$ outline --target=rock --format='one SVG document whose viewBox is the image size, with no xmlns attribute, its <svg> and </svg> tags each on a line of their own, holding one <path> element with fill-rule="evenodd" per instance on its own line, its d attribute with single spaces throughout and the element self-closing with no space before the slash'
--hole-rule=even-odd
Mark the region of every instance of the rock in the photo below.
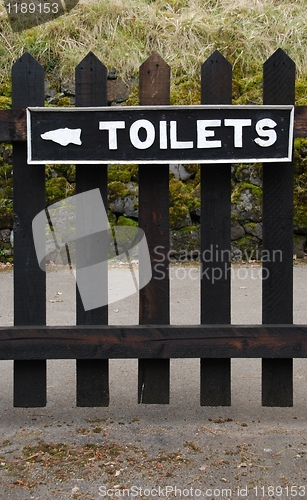
<svg viewBox="0 0 307 500">
<path fill-rule="evenodd" d="M 62 93 L 57 93 L 53 95 L 55 96 L 52 96 L 52 97 L 48 99 L 48 103 L 50 104 L 54 104 L 54 105 L 59 103 L 59 100 L 64 97 L 65 97 L 65 95 L 62 91 Z"/>
<path fill-rule="evenodd" d="M 200 222 L 201 213 L 201 209 L 202 208 L 198 207 L 190 210 L 190 215 L 193 222 Z"/>
<path fill-rule="evenodd" d="M 120 103 L 126 101 L 130 95 L 132 84 L 132 82 L 125 83 L 120 77 L 113 79 L 107 79 L 107 99 L 109 104 L 114 103 Z"/>
<path fill-rule="evenodd" d="M 188 211 L 182 211 L 178 213 L 177 212 L 176 218 L 172 217 L 172 223 L 171 227 L 174 229 L 181 229 L 192 225 L 192 222 L 191 217 Z"/>
<path fill-rule="evenodd" d="M 254 224 L 250 223 L 246 223 L 248 224 L 244 225 L 244 228 L 247 234 L 254 236 L 261 241 L 262 241 L 263 234 L 262 223 L 258 223 Z"/>
<path fill-rule="evenodd" d="M 169 168 L 176 178 L 184 181 L 190 178 L 193 174 L 188 172 L 183 165 L 179 164 L 170 164 Z"/>
<path fill-rule="evenodd" d="M 293 246 L 293 255 L 296 255 L 297 258 L 304 258 L 304 254 L 306 246 L 306 236 L 296 235 L 294 235 Z"/>
<path fill-rule="evenodd" d="M 119 195 L 116 199 L 109 204 L 110 211 L 114 213 L 123 214 L 124 212 L 124 204 L 122 199 Z"/>
<path fill-rule="evenodd" d="M 245 221 L 260 222 L 262 213 L 262 209 L 260 197 L 254 195 L 251 188 L 245 188 L 235 197 L 237 198 L 232 204 L 231 212 L 234 217 L 238 220 Z"/>
<path fill-rule="evenodd" d="M 46 80 L 44 86 L 44 90 L 45 96 L 47 99 L 48 101 L 51 97 L 52 98 L 57 94 L 57 90 L 55 90 L 53 85 L 51 81 Z"/>
<path fill-rule="evenodd" d="M 133 217 L 137 218 L 138 216 L 138 198 L 134 196 L 126 196 L 124 199 L 124 212 L 123 212 L 126 217 Z"/>
<path fill-rule="evenodd" d="M 118 79 L 117 78 L 117 70 L 115 68 L 111 68 L 108 72 L 107 78 L 110 80 Z"/>
<path fill-rule="evenodd" d="M 294 223 L 294 233 L 296 233 L 300 235 L 304 235 L 307 236 L 307 226 L 302 224 Z"/>
<path fill-rule="evenodd" d="M 116 71 L 114 68 L 108 72 L 107 87 L 107 96 L 108 104 L 116 103 L 120 103 L 125 101 L 129 98 L 134 80 L 129 80 L 126 82 L 120 77 L 116 76 Z M 74 100 L 75 92 L 75 77 L 71 77 L 64 80 L 61 84 L 61 95 L 71 97 L 71 101 Z M 49 97 L 52 99 L 56 99 L 56 95 Z"/>
<path fill-rule="evenodd" d="M 195 259 L 199 261 L 200 251 L 200 228 L 199 224 L 194 226 L 190 226 L 180 230 L 170 230 L 170 246 L 171 254 L 174 259 L 182 261 L 182 262 Z"/>
<path fill-rule="evenodd" d="M 231 245 L 231 257 L 232 261 L 238 262 L 242 260 L 242 251 L 237 247 L 233 245 Z"/>
<path fill-rule="evenodd" d="M 0 241 L 4 243 L 10 243 L 10 239 L 11 231 L 10 229 L 4 229 L 0 230 Z"/>
<path fill-rule="evenodd" d="M 65 94 L 67 96 L 75 96 L 75 79 L 74 77 L 70 77 L 62 82 L 61 85 L 61 92 Z"/>
<path fill-rule="evenodd" d="M 262 174 L 261 167 L 257 164 L 246 164 L 242 165 L 233 166 L 232 171 L 232 176 L 236 182 L 246 182 L 252 184 L 256 186 L 262 186 Z"/>
<path fill-rule="evenodd" d="M 241 238 L 245 236 L 245 232 L 243 227 L 236 221 L 235 220 L 231 220 L 231 240 L 236 240 Z"/>
</svg>

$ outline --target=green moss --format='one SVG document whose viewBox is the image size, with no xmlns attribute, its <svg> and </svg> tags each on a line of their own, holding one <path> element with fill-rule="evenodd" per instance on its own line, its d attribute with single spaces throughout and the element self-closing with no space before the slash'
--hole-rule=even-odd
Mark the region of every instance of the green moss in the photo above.
<svg viewBox="0 0 307 500">
<path fill-rule="evenodd" d="M 58 100 L 57 105 L 59 107 L 70 107 L 72 106 L 71 102 L 70 97 L 63 97 Z"/>
<path fill-rule="evenodd" d="M 131 172 L 130 165 L 110 165 L 108 169 L 108 183 L 116 181 L 127 183 L 131 180 Z"/>
<path fill-rule="evenodd" d="M 193 225 L 192 225 L 184 227 L 180 230 L 182 233 L 183 234 L 190 234 L 195 231 L 195 228 L 198 228 L 198 224 L 197 226 Z"/>
<path fill-rule="evenodd" d="M 252 229 L 256 228 L 256 227 L 258 223 L 250 221 L 243 227 L 248 227 Z"/>
<path fill-rule="evenodd" d="M 117 221 L 117 224 L 115 225 L 122 226 L 133 226 L 137 227 L 138 225 L 138 223 L 134 220 L 130 218 L 124 216 L 120 216 Z"/>
<path fill-rule="evenodd" d="M 236 71 L 234 76 L 233 85 L 233 104 L 261 104 L 262 102 L 263 87 L 262 85 L 263 77 L 262 72 L 258 72 L 255 74 L 247 77 L 241 72 Z M 261 65 L 259 62 L 259 66 L 254 69 L 258 70 Z"/>
<path fill-rule="evenodd" d="M 262 197 L 262 188 L 253 184 L 245 182 L 240 182 L 235 185 L 233 190 L 232 193 L 232 203 L 237 203 L 240 201 L 241 195 L 244 191 L 249 190 L 254 197 L 256 198 L 257 202 L 261 203 Z"/>
<path fill-rule="evenodd" d="M 298 138 L 294 140 L 295 154 L 295 171 L 294 194 L 294 221 L 295 229 L 299 231 L 307 227 L 307 138 Z"/>
<path fill-rule="evenodd" d="M 7 81 L 9 82 L 4 82 L 0 84 L 0 95 L 6 97 L 11 98 L 12 94 L 12 85 L 11 81 Z"/>
<path fill-rule="evenodd" d="M 253 236 L 249 235 L 245 235 L 245 236 L 237 240 L 235 240 L 231 243 L 236 247 L 239 248 L 242 253 L 246 255 L 252 255 L 255 250 L 259 248 L 259 242 L 254 240 Z"/>
<path fill-rule="evenodd" d="M 200 75 L 192 78 L 188 75 L 181 75 L 172 79 L 171 85 L 170 100 L 171 105 L 182 105 L 180 104 L 195 105 L 200 104 L 201 100 L 201 95 L 200 88 L 201 90 L 200 81 Z"/>
<path fill-rule="evenodd" d="M 247 183 L 242 183 L 242 190 L 249 189 L 253 195 L 254 196 L 259 199 L 262 199 L 262 188 L 253 184 Z"/>
<path fill-rule="evenodd" d="M 11 98 L 3 96 L 0 96 L 0 108 L 3 109 L 10 109 L 11 107 L 12 101 L 11 103 Z"/>
<path fill-rule="evenodd" d="M 173 228 L 180 228 L 188 222 L 189 214 L 189 212 L 187 208 L 183 206 L 177 205 L 179 206 L 171 206 L 169 212 L 170 227 Z"/>
<path fill-rule="evenodd" d="M 0 86 L 0 109 L 10 109 L 12 105 L 12 89 L 11 82 L 3 82 Z"/>
<path fill-rule="evenodd" d="M 75 186 L 69 183 L 65 177 L 58 177 L 54 178 L 46 179 L 46 204 L 47 206 L 62 200 L 63 199 L 74 194 L 75 194 Z"/>
<path fill-rule="evenodd" d="M 117 221 L 116 215 L 114 213 L 109 210 L 108 213 L 108 220 L 111 227 L 115 225 L 116 225 Z"/>
<path fill-rule="evenodd" d="M 129 98 L 122 104 L 125 106 L 138 106 L 139 104 L 139 88 L 138 83 L 135 83 L 132 87 Z"/>
<path fill-rule="evenodd" d="M 113 201 L 119 197 L 123 198 L 129 194 L 129 191 L 123 182 L 119 181 L 112 181 L 108 183 L 109 201 Z"/>
<path fill-rule="evenodd" d="M 171 173 L 169 186 L 170 192 L 170 228 L 179 228 L 189 223 L 190 217 L 190 213 L 194 208 L 194 210 L 200 206 L 199 191 L 195 189 L 195 183 L 193 180 L 185 182 L 185 183 L 176 178 Z"/>
<path fill-rule="evenodd" d="M 11 155 L 12 153 L 12 147 L 1 143 L 0 148 L 0 229 L 13 227 L 13 186 L 12 167 L 11 163 L 12 159 Z"/>
</svg>

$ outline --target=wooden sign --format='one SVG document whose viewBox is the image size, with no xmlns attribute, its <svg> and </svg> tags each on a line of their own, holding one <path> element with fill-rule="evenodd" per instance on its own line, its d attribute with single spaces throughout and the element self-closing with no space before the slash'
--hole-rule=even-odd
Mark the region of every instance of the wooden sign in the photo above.
<svg viewBox="0 0 307 500">
<path fill-rule="evenodd" d="M 152 163 L 209 163 L 284 162 L 291 161 L 292 157 L 294 106 L 206 106 L 170 106 L 75 108 L 27 108 L 28 164 L 41 164 L 50 163 L 73 164 Z"/>
</svg>

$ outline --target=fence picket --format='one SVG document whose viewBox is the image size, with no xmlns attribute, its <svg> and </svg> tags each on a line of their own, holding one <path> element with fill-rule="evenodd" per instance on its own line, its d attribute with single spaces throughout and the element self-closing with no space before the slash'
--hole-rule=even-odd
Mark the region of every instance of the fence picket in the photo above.
<svg viewBox="0 0 307 500">
<path fill-rule="evenodd" d="M 17 142 L 13 143 L 13 160 L 14 236 L 14 322 L 15 326 L 24 325 L 46 325 L 46 273 L 39 267 L 35 251 L 32 233 L 32 220 L 37 213 L 45 209 L 45 173 L 44 168 L 38 168 L 34 165 L 27 165 L 27 150 L 26 143 Z M 44 69 L 29 53 L 25 53 L 12 67 L 12 108 L 24 108 L 28 106 L 44 106 Z M 42 407 L 46 405 L 46 360 L 35 360 L 33 361 L 14 361 L 14 407 Z"/>
<path fill-rule="evenodd" d="M 201 260 L 202 268 L 201 291 L 201 324 L 230 324 L 230 252 L 231 248 L 230 239 L 231 193 L 231 164 L 211 165 L 201 165 Z M 202 65 L 201 104 L 231 104 L 232 96 L 232 65 L 216 50 Z M 229 358 L 201 359 L 201 405 L 214 406 L 227 406 L 231 404 L 231 388 L 230 384 L 231 362 Z"/>
<path fill-rule="evenodd" d="M 267 256 L 263 263 L 262 310 L 262 320 L 264 324 L 291 324 L 293 320 L 293 198 L 294 164 L 290 163 L 271 163 L 263 165 L 263 250 Z M 294 104 L 295 94 L 295 63 L 279 48 L 264 64 L 263 99 L 264 104 Z M 262 359 L 262 406 L 293 406 L 293 359 Z M 278 253 L 272 253 L 280 250 L 283 260 L 279 261 Z"/>
<path fill-rule="evenodd" d="M 107 359 L 98 360 L 76 359 L 77 392 L 77 406 L 81 407 L 109 406 L 109 365 Z M 76 68 L 76 107 L 87 106 L 91 107 L 107 105 L 107 69 L 91 51 L 79 64 Z M 107 212 L 108 209 L 107 198 L 107 165 L 78 165 L 76 169 L 76 193 L 79 194 L 95 188 L 99 188 Z M 108 324 L 108 304 L 85 312 L 77 286 L 76 294 L 77 318 L 77 325 L 103 325 Z M 93 239 L 86 240 L 86 251 L 82 257 L 86 256 L 89 266 L 91 263 L 92 253 L 97 251 L 97 244 L 101 244 L 101 256 L 105 253 L 102 247 L 108 243 L 102 236 L 100 241 L 95 240 L 95 250 L 90 247 Z M 101 293 L 107 296 L 108 290 L 108 262 L 104 261 L 101 265 L 101 278 L 102 288 Z M 92 287 L 90 281 L 87 286 Z"/>
<path fill-rule="evenodd" d="M 153 278 L 145 287 L 140 290 L 140 313 L 139 317 L 141 325 L 150 324 L 169 324 L 170 319 L 169 272 L 168 258 L 169 244 L 169 165 L 145 165 L 139 167 L 139 227 L 144 230 L 146 236 L 150 254 L 153 273 Z M 153 53 L 140 67 L 140 87 L 139 91 L 140 105 L 168 105 L 170 101 L 170 68 L 157 53 Z M 169 359 L 154 359 L 148 360 L 140 359 L 138 377 L 138 403 L 155 404 L 169 404 Z M 158 274 L 156 268 L 158 261 L 162 259 L 160 254 L 158 260 L 155 249 L 159 245 L 159 251 L 164 257 L 164 261 L 159 263 L 159 272 L 165 274 L 161 280 L 162 274 Z M 140 258 L 139 268 L 140 276 L 142 273 L 142 261 Z"/>
<path fill-rule="evenodd" d="M 46 327 L 46 272 L 38 266 L 32 233 L 32 219 L 45 208 L 45 174 L 43 166 L 27 165 L 25 107 L 44 105 L 44 72 L 42 66 L 27 52 L 12 67 L 13 109 L 0 114 L 0 132 L 5 141 L 13 140 L 14 234 L 14 328 L 0 328 L 1 359 L 14 359 L 14 407 L 37 407 L 46 405 L 46 359 L 76 359 L 77 386 L 77 406 L 109 406 L 108 358 L 139 358 L 138 399 L 140 403 L 169 404 L 170 382 L 170 358 L 201 357 L 201 405 L 223 406 L 231 404 L 231 357 L 262 357 L 262 405 L 267 406 L 293 406 L 293 357 L 306 357 L 305 334 L 306 327 L 293 324 L 293 190 L 294 172 L 293 163 L 267 163 L 263 165 L 263 245 L 262 326 L 230 326 L 231 176 L 231 166 L 226 164 L 201 165 L 201 326 L 170 326 L 169 231 L 169 166 L 161 164 L 139 166 L 139 226 L 145 232 L 150 254 L 153 278 L 139 293 L 139 326 L 108 327 L 108 304 L 85 312 L 78 289 L 76 293 L 77 314 L 76 327 Z M 279 48 L 264 64 L 263 102 L 270 105 L 293 104 L 295 96 L 295 63 Z M 76 68 L 76 106 L 107 106 L 107 68 L 90 52 Z M 219 52 L 215 51 L 202 65 L 201 104 L 231 104 L 232 84 L 232 66 Z M 140 67 L 140 105 L 170 105 L 170 68 L 157 53 L 153 53 Z M 83 164 L 76 168 L 76 189 L 77 195 L 98 187 L 107 210 L 107 165 Z M 102 255 L 107 256 L 104 239 L 84 238 L 86 253 L 77 248 L 90 267 L 92 256 L 98 245 Z M 305 106 L 297 109 L 297 135 L 301 137 L 305 129 Z M 107 298 L 108 284 L 108 268 L 106 260 L 101 276 L 101 294 Z M 139 270 L 140 282 L 147 263 L 140 254 Z"/>
</svg>

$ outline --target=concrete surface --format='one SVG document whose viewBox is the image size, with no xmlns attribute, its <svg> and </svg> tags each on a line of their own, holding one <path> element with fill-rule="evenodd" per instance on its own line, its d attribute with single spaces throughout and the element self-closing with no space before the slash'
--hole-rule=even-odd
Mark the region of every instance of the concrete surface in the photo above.
<svg viewBox="0 0 307 500">
<path fill-rule="evenodd" d="M 307 377 L 306 360 L 294 360 L 294 408 L 261 408 L 261 360 L 232 360 L 232 407 L 199 407 L 199 359 L 186 360 L 171 360 L 171 405 L 137 405 L 137 362 L 133 360 L 111 360 L 110 365 L 110 386 L 111 402 L 109 408 L 75 408 L 75 361 L 48 361 L 48 403 L 46 408 L 21 409 L 12 407 L 12 363 L 1 361 L 0 394 L 1 419 L 0 438 L 0 499 L 66 499 L 73 498 L 92 499 L 120 497 L 145 498 L 293 498 L 307 498 L 307 468 L 306 391 Z M 232 284 L 232 324 L 261 323 L 261 293 L 260 268 L 256 266 L 235 266 Z M 199 322 L 199 272 L 197 267 L 173 267 L 171 277 L 171 323 L 194 324 Z M 55 269 L 47 273 L 47 324 L 75 324 L 74 277 L 66 270 Z M 307 266 L 297 264 L 294 268 L 294 322 L 307 324 Z M 110 305 L 110 324 L 137 324 L 137 294 L 124 300 Z M 12 271 L 0 272 L 1 291 L 0 320 L 2 325 L 12 325 Z M 122 283 L 128 270 L 124 268 L 111 269 L 115 283 Z"/>
</svg>

